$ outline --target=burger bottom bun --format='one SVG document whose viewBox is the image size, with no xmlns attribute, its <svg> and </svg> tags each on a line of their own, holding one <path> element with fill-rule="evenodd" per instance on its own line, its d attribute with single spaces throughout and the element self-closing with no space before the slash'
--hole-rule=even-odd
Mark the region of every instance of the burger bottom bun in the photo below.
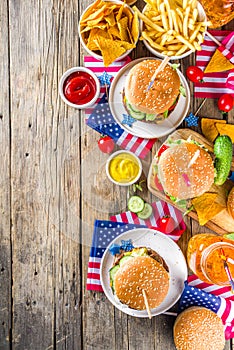
<svg viewBox="0 0 234 350">
<path fill-rule="evenodd" d="M 230 192 L 228 196 L 227 204 L 227 208 L 229 213 L 232 217 L 234 220 L 234 187 L 233 187 Z"/>
<path fill-rule="evenodd" d="M 144 289 L 147 297 L 150 309 L 155 308 L 161 304 L 167 295 L 169 288 L 169 274 L 161 264 L 149 256 L 139 256 L 131 259 L 124 264 L 117 272 L 115 276 L 114 284 L 116 295 L 122 303 L 127 305 L 131 308 L 141 310 L 145 310 L 146 308 L 142 290 Z"/>
<path fill-rule="evenodd" d="M 180 314 L 177 318 L 175 322 L 173 331 L 174 335 L 174 339 L 175 345 L 177 350 L 223 350 L 225 346 L 225 342 L 224 329 L 221 319 L 212 311 L 203 307 L 194 306 L 187 309 Z"/>
</svg>

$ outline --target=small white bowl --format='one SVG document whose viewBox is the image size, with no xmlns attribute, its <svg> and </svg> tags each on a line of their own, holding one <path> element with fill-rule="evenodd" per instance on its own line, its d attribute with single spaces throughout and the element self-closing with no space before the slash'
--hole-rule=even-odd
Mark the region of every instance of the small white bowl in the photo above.
<svg viewBox="0 0 234 350">
<path fill-rule="evenodd" d="M 106 166 L 106 172 L 107 176 L 111 182 L 117 185 L 122 186 L 129 186 L 137 182 L 139 179 L 142 173 L 142 164 L 139 158 L 133 153 L 129 151 L 124 150 L 120 150 L 115 152 L 107 159 Z M 137 163 L 139 167 L 139 169 L 138 173 L 135 178 L 131 181 L 127 182 L 119 182 L 114 180 L 110 174 L 110 164 L 113 159 L 120 154 L 127 154 L 134 159 Z"/>
<path fill-rule="evenodd" d="M 69 69 L 62 75 L 62 76 L 59 83 L 59 93 L 63 101 L 71 107 L 78 109 L 82 109 L 90 107 L 94 105 L 100 94 L 100 84 L 99 80 L 95 74 L 89 69 L 84 67 L 74 67 Z M 83 72 L 87 73 L 94 79 L 96 86 L 96 92 L 94 97 L 88 102 L 84 104 L 75 104 L 69 101 L 64 94 L 64 84 L 66 80 L 71 74 L 75 73 L 76 72 Z"/>
<path fill-rule="evenodd" d="M 103 58 L 101 54 L 96 53 L 96 52 L 89 49 L 86 45 L 83 34 L 81 32 L 80 27 L 80 23 L 82 20 L 82 18 L 89 9 L 89 8 L 94 5 L 92 4 L 85 9 L 80 18 L 80 20 L 78 26 L 78 32 L 80 40 L 81 43 L 83 47 L 87 52 L 88 54 L 98 60 L 103 61 Z M 130 54 L 133 49 L 133 48 L 126 51 L 114 61 L 119 61 L 124 59 L 124 58 Z M 119 0 L 103 0 L 106 2 L 111 2 L 115 4 L 123 5 L 123 2 Z M 132 4 L 131 5 L 137 1 L 135 0 L 128 4 L 124 4 L 124 7 L 127 7 L 134 15 L 134 13 L 130 6 L 128 5 Z M 137 39 L 135 45 L 137 44 L 138 38 Z"/>
<path fill-rule="evenodd" d="M 165 55 L 164 55 L 159 51 L 152 47 L 147 40 L 144 39 L 142 40 L 147 49 L 154 55 L 163 59 L 165 58 Z M 199 21 L 206 21 L 206 15 L 204 10 L 201 4 L 198 1 L 197 5 L 198 13 L 198 17 Z M 188 56 L 193 53 L 195 52 L 191 50 L 188 50 L 181 55 L 179 56 L 169 56 L 170 58 L 170 60 L 175 60 L 182 59 Z M 142 33 L 144 25 L 143 21 L 141 19 L 140 21 L 140 33 Z M 146 11 L 147 5 L 143 8 L 142 13 L 143 13 Z M 205 36 L 205 32 L 204 30 L 204 34 Z"/>
</svg>

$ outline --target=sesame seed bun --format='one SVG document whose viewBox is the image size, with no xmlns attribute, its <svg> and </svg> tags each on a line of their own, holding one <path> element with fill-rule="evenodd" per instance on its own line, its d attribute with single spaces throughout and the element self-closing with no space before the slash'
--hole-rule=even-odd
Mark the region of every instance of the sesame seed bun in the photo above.
<svg viewBox="0 0 234 350">
<path fill-rule="evenodd" d="M 185 142 L 169 148 L 163 152 L 159 159 L 158 166 L 158 176 L 165 192 L 179 199 L 187 199 L 199 196 L 200 195 L 209 190 L 214 181 L 214 176 L 215 174 L 213 161 L 209 153 L 199 146 L 193 143 Z"/>
<path fill-rule="evenodd" d="M 159 114 L 164 112 L 170 108 L 175 101 L 179 93 L 180 83 L 180 79 L 178 73 L 168 64 L 164 69 L 158 73 L 154 83 L 149 91 L 147 91 L 148 86 L 155 71 L 161 63 L 161 60 L 153 59 L 152 60 L 148 59 L 136 64 L 130 71 L 126 79 L 125 86 L 125 96 L 134 109 L 139 110 L 140 112 L 152 114 Z"/>
<path fill-rule="evenodd" d="M 234 220 L 234 186 L 229 193 L 227 203 L 227 208 L 229 213 L 232 217 Z"/>
<path fill-rule="evenodd" d="M 127 305 L 131 308 L 141 310 L 145 310 L 146 308 L 142 290 L 145 290 L 150 309 L 155 308 L 161 304 L 167 295 L 169 288 L 169 275 L 163 265 L 149 256 L 137 256 L 131 259 L 130 259 L 120 267 L 115 276 L 114 285 L 116 295 L 122 303 Z"/>
<path fill-rule="evenodd" d="M 176 319 L 173 330 L 176 349 L 179 350 L 223 350 L 225 345 L 224 327 L 221 320 L 218 315 L 208 309 L 202 307 L 198 307 L 194 306 L 187 309 L 180 314 Z"/>
</svg>

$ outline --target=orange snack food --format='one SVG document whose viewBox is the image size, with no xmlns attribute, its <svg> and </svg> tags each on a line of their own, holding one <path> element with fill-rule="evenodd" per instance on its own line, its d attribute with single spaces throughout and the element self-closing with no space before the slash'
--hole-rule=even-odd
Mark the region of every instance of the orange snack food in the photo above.
<svg viewBox="0 0 234 350">
<path fill-rule="evenodd" d="M 228 277 L 224 268 L 223 254 L 227 260 L 228 265 L 232 276 L 234 276 L 234 243 L 233 241 L 217 235 L 213 234 L 199 234 L 192 237 L 188 243 L 187 258 L 188 264 L 192 271 L 203 281 L 209 283 L 213 283 L 219 285 L 229 285 Z"/>
</svg>

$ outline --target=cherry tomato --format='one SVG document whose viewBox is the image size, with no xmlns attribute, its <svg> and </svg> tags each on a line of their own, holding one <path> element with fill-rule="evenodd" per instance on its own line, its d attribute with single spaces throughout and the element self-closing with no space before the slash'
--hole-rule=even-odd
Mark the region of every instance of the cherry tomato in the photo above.
<svg viewBox="0 0 234 350">
<path fill-rule="evenodd" d="M 186 74 L 189 80 L 195 83 L 203 82 L 204 73 L 199 67 L 193 66 L 189 66 L 186 70 Z"/>
<path fill-rule="evenodd" d="M 176 228 L 176 224 L 174 219 L 172 218 L 174 217 L 169 216 L 165 216 L 161 218 L 160 218 L 158 223 L 159 227 L 162 231 L 166 233 L 170 233 Z"/>
<path fill-rule="evenodd" d="M 224 94 L 219 98 L 218 102 L 218 106 L 219 110 L 226 113 L 232 110 L 232 109 L 234 105 L 234 101 L 233 97 L 229 94 Z"/>
<path fill-rule="evenodd" d="M 108 136 L 105 136 L 101 137 L 98 141 L 98 146 L 100 150 L 104 153 L 111 153 L 113 150 L 115 146 L 115 144 L 112 138 Z"/>
</svg>

